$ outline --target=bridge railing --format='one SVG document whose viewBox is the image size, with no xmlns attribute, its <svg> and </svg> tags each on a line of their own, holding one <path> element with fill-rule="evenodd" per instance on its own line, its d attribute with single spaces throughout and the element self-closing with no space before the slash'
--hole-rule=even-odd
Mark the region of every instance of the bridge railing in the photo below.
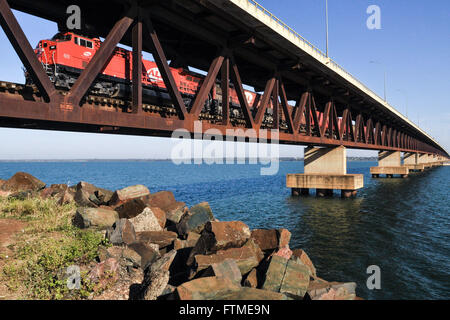
<svg viewBox="0 0 450 320">
<path fill-rule="evenodd" d="M 328 60 L 329 64 L 338 69 L 367 90 L 375 95 L 380 99 L 383 100 L 382 98 L 370 89 L 360 81 L 354 76 L 330 58 L 318 48 L 313 45 L 285 23 L 257 2 L 254 0 L 248 0 L 249 3 L 255 6 L 258 10 L 262 12 L 271 18 L 275 22 L 297 38 L 305 45 L 309 47 L 313 52 L 323 58 Z"/>
</svg>

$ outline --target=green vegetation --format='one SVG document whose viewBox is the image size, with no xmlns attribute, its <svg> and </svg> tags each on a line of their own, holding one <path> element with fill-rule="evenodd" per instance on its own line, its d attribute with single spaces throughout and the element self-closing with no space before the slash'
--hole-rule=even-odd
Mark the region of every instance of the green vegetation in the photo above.
<svg viewBox="0 0 450 320">
<path fill-rule="evenodd" d="M 80 299 L 88 297 L 93 291 L 93 287 L 86 278 L 88 264 L 93 262 L 98 255 L 98 249 L 100 245 L 106 245 L 103 235 L 99 232 L 90 230 L 80 230 L 72 225 L 72 219 L 76 209 L 74 203 L 59 206 L 54 199 L 42 199 L 37 197 L 21 200 L 0 198 L 0 218 L 11 218 L 26 221 L 27 225 L 23 232 L 18 234 L 16 241 L 10 248 L 14 252 L 14 256 L 7 258 L 0 256 L 0 262 L 4 263 L 3 269 L 0 273 L 0 281 L 7 284 L 10 289 L 20 293 L 20 297 L 26 299 Z M 66 284 L 67 280 L 64 276 L 69 265 L 78 265 L 81 270 L 81 290 L 69 290 Z"/>
</svg>

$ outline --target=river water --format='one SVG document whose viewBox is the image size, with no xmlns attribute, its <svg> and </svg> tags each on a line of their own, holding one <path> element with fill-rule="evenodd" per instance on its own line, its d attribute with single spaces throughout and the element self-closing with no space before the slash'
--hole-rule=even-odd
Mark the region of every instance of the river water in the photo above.
<svg viewBox="0 0 450 320">
<path fill-rule="evenodd" d="M 292 233 L 291 248 L 303 248 L 315 264 L 319 276 L 329 281 L 355 281 L 357 285 L 357 294 L 366 299 L 450 299 L 450 167 L 439 167 L 412 174 L 407 179 L 371 179 L 369 172 L 370 166 L 376 166 L 374 162 L 348 162 L 348 173 L 364 173 L 364 187 L 354 199 L 341 199 L 337 191 L 334 198 L 318 198 L 314 196 L 293 198 L 285 185 L 286 173 L 302 173 L 303 162 L 281 162 L 278 174 L 273 176 L 260 176 L 260 165 L 239 164 L 227 165 L 176 165 L 169 161 L 103 161 L 99 162 L 0 162 L 0 179 L 6 179 L 19 170 L 28 172 L 49 184 L 58 183 L 74 184 L 82 180 L 110 189 L 116 189 L 135 184 L 144 184 L 153 192 L 164 190 L 172 190 L 177 199 L 191 205 L 204 201 L 209 202 L 218 220 L 242 220 L 252 228 L 288 228 Z M 368 275 L 367 268 L 372 265 L 379 266 L 381 273 L 381 289 L 368 290 L 366 283 Z"/>
</svg>

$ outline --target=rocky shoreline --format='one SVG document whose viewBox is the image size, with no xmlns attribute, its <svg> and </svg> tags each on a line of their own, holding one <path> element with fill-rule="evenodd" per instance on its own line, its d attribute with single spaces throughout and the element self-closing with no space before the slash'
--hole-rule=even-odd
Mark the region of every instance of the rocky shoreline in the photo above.
<svg viewBox="0 0 450 320">
<path fill-rule="evenodd" d="M 53 198 L 60 205 L 76 203 L 76 210 L 73 214 L 72 224 L 78 228 L 102 233 L 106 244 L 99 246 L 97 257 L 85 265 L 87 279 L 93 286 L 93 292 L 88 299 L 190 300 L 357 300 L 355 282 L 342 283 L 326 281 L 318 277 L 312 261 L 302 249 L 290 249 L 289 244 L 291 233 L 286 229 L 251 229 L 242 221 L 220 221 L 215 218 L 208 203 L 204 202 L 188 208 L 184 202 L 177 201 L 171 191 L 150 192 L 144 185 L 137 185 L 114 191 L 103 189 L 83 181 L 73 186 L 62 184 L 47 186 L 41 181 L 27 173 L 19 172 L 7 180 L 0 180 L 0 197 L 21 200 L 38 197 L 44 199 Z"/>
</svg>

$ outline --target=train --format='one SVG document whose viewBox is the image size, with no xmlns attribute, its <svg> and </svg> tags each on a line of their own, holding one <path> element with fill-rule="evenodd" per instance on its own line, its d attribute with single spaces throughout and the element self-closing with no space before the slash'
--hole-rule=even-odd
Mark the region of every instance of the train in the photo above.
<svg viewBox="0 0 450 320">
<path fill-rule="evenodd" d="M 87 37 L 71 32 L 58 32 L 50 39 L 39 41 L 34 51 L 50 79 L 58 90 L 69 90 L 101 46 L 102 41 L 98 38 Z M 89 94 L 121 99 L 130 99 L 133 58 L 132 52 L 120 47 L 116 47 L 109 61 L 98 76 L 89 90 Z M 154 61 L 142 59 L 143 70 L 142 75 L 142 90 L 144 103 L 165 107 L 173 107 L 172 101 L 157 66 Z M 204 79 L 205 75 L 183 68 L 171 68 L 171 72 L 185 104 L 189 110 Z M 222 116 L 222 90 L 220 82 L 217 80 L 206 100 L 202 112 L 214 116 Z M 230 84 L 229 94 L 230 98 L 230 118 L 243 121 L 244 117 L 234 85 Z M 251 112 L 254 116 L 259 106 L 258 93 L 248 90 L 243 90 Z M 273 123 L 273 105 L 271 97 L 263 119 L 263 126 L 271 127 Z M 279 110 L 280 129 L 287 129 L 287 123 L 283 113 Z M 316 111 L 320 127 L 323 122 L 323 113 Z M 32 79 L 25 70 L 26 84 L 32 84 Z M 288 105 L 289 113 L 293 113 L 294 106 Z M 300 125 L 301 132 L 305 130 L 305 122 Z M 342 119 L 338 118 L 340 124 Z"/>
<path fill-rule="evenodd" d="M 39 41 L 34 51 L 56 89 L 69 90 L 101 46 L 102 41 L 98 38 L 87 37 L 71 32 L 59 32 L 50 39 Z M 129 98 L 131 93 L 131 85 L 133 58 L 132 52 L 120 47 L 116 47 L 111 58 L 91 87 L 90 94 L 105 96 L 113 98 Z M 143 89 L 143 102 L 163 106 L 171 106 L 172 102 L 160 73 L 155 62 L 143 59 L 142 85 Z M 182 68 L 171 68 L 172 75 L 186 105 L 190 107 L 205 77 L 201 74 Z M 222 115 L 221 99 L 222 95 L 220 83 L 217 81 L 209 94 L 202 111 L 214 115 Z M 236 91 L 230 83 L 230 109 L 231 117 L 243 117 Z M 245 89 L 245 96 L 250 107 L 254 105 L 257 94 Z M 26 84 L 32 84 L 32 80 L 26 72 Z M 269 106 L 265 115 L 271 117 L 272 112 Z"/>
</svg>

